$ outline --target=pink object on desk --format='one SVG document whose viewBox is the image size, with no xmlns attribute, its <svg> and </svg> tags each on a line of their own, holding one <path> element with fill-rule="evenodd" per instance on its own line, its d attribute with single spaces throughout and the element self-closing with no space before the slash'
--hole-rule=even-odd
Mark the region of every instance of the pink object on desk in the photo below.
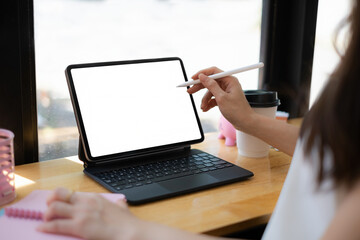
<svg viewBox="0 0 360 240">
<path fill-rule="evenodd" d="M 16 194 L 15 193 L 14 165 L 14 159 L 13 142 L 14 134 L 10 131 L 4 129 L 0 129 L 0 206 L 9 202 L 15 199 Z"/>
<path fill-rule="evenodd" d="M 236 144 L 236 131 L 232 124 L 225 118 L 221 115 L 220 120 L 219 127 L 220 133 L 218 138 L 221 139 L 225 139 L 225 145 L 228 146 L 235 146 Z"/>
</svg>

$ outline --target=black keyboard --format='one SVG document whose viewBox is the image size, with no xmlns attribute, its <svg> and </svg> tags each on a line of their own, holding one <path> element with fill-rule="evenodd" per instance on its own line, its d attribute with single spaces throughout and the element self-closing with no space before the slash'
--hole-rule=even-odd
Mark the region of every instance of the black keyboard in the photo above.
<svg viewBox="0 0 360 240">
<path fill-rule="evenodd" d="M 142 165 L 116 169 L 96 173 L 92 173 L 99 179 L 118 191 L 125 189 L 131 188 L 162 181 L 201 173 L 234 166 L 234 165 L 207 153 L 198 153 L 200 154 L 195 154 L 188 157 L 182 157 L 182 158 L 149 163 Z"/>
</svg>

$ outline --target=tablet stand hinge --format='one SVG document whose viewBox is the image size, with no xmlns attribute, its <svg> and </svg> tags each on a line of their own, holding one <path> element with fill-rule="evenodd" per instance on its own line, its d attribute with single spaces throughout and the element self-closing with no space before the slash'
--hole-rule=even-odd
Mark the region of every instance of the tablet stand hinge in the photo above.
<svg viewBox="0 0 360 240">
<path fill-rule="evenodd" d="M 175 157 L 189 154 L 191 148 L 187 144 L 187 146 L 178 147 L 174 148 L 168 148 L 159 150 L 152 152 L 147 152 L 140 154 L 119 159 L 120 158 L 114 158 L 106 160 L 99 162 L 92 162 L 88 161 L 86 157 L 81 139 L 79 139 L 79 141 L 78 156 L 80 161 L 84 162 L 84 168 L 109 164 L 125 164 L 130 161 L 138 162 L 155 160 L 153 161 L 156 161 L 162 158 L 169 158 L 173 156 Z"/>
</svg>

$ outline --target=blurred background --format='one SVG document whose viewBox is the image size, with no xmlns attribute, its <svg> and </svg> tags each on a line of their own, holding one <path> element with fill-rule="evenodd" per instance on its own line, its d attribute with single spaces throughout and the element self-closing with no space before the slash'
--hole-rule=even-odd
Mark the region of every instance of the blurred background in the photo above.
<svg viewBox="0 0 360 240">
<path fill-rule="evenodd" d="M 64 70 L 69 64 L 165 57 L 179 57 L 183 59 L 188 78 L 201 69 L 213 66 L 226 70 L 259 62 L 262 0 L 96 0 L 34 0 L 35 42 L 39 145 L 39 155 L 40 161 L 76 155 L 78 146 L 78 133 L 65 78 Z M 348 13 L 349 1 L 319 0 L 319 4 L 310 105 L 314 101 L 339 58 L 334 49 L 332 41 L 336 26 Z M 203 114 L 199 107 L 203 93 L 194 95 L 204 132 L 217 132 L 220 114 L 217 108 Z M 236 75 L 245 90 L 257 88 L 258 70 Z M 342 33 L 339 39 L 340 46 L 345 40 Z"/>
</svg>

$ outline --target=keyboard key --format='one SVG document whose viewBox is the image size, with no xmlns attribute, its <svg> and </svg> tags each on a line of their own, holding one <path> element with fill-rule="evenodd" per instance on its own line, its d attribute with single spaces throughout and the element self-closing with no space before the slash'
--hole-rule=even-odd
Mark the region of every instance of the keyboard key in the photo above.
<svg viewBox="0 0 360 240">
<path fill-rule="evenodd" d="M 125 185 L 127 183 L 125 182 L 127 181 L 123 180 L 116 183 L 119 185 Z"/>
<path fill-rule="evenodd" d="M 176 178 L 186 176 L 194 174 L 190 172 L 184 172 L 182 173 L 176 174 L 169 176 L 165 176 L 153 179 L 154 182 L 158 182 L 167 180 Z"/>
<path fill-rule="evenodd" d="M 212 164 L 218 165 L 222 164 L 226 164 L 226 162 L 224 161 L 216 161 L 211 163 L 214 163 Z"/>
</svg>

